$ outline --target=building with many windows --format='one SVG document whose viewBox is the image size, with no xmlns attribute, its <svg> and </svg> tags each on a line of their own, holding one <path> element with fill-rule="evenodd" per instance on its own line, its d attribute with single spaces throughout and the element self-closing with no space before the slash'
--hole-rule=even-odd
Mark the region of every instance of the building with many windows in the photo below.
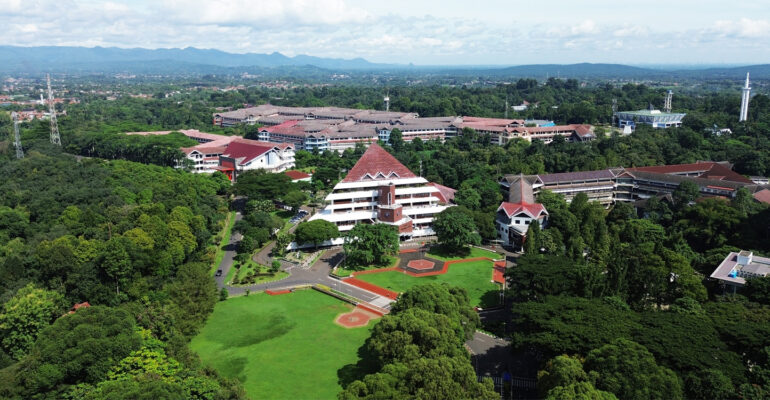
<svg viewBox="0 0 770 400">
<path fill-rule="evenodd" d="M 238 136 L 228 136 L 206 133 L 195 130 L 180 130 L 179 132 L 196 141 L 200 144 L 180 149 L 187 159 L 186 163 L 179 162 L 178 168 L 190 167 L 193 173 L 212 173 L 220 171 L 226 174 L 232 181 L 239 172 L 255 169 L 261 169 L 271 172 L 281 172 L 294 167 L 294 145 L 285 143 L 281 144 L 244 139 Z M 126 135 L 167 135 L 173 131 L 156 131 L 154 132 L 130 132 Z"/>
<path fill-rule="evenodd" d="M 548 212 L 542 204 L 536 203 L 533 190 L 533 178 L 522 175 L 513 178 L 509 185 L 509 201 L 501 203 L 496 212 L 495 225 L 502 245 L 520 249 L 526 239 L 527 232 L 531 223 L 538 223 L 542 229 L 547 225 Z"/>
<path fill-rule="evenodd" d="M 630 168 L 611 168 L 602 170 L 533 175 L 525 177 L 531 184 L 534 194 L 547 190 L 560 194 L 569 202 L 579 193 L 585 193 L 591 201 L 596 201 L 606 206 L 618 201 L 632 202 L 638 200 L 673 193 L 682 181 L 690 181 L 697 184 L 700 189 L 700 194 L 705 197 L 720 196 L 730 198 L 734 197 L 738 189 L 745 187 L 752 193 L 762 191 L 762 187 L 751 180 L 733 171 L 728 163 L 720 162 L 702 161 L 697 163 L 673 165 Z M 513 183 L 519 181 L 519 175 L 507 175 L 499 182 L 503 191 L 507 197 Z"/>
<path fill-rule="evenodd" d="M 425 178 L 417 176 L 376 143 L 372 144 L 342 181 L 337 184 L 326 198 L 326 206 L 318 213 L 312 216 L 311 220 L 322 219 L 336 224 L 341 232 L 349 231 L 357 224 L 384 223 L 396 227 L 402 239 L 406 240 L 416 237 L 433 235 L 432 223 L 435 216 L 448 207 L 447 198 L 453 195 L 452 189 L 430 184 Z"/>
<path fill-rule="evenodd" d="M 463 128 L 472 128 L 482 135 L 489 135 L 494 143 L 505 145 L 508 141 L 518 138 L 529 141 L 540 140 L 548 144 L 558 136 L 565 137 L 568 141 L 583 142 L 596 139 L 592 126 L 575 124 L 557 126 L 551 121 L 527 121 L 520 119 L 506 119 L 450 116 L 421 118 L 415 113 L 351 109 L 332 107 L 283 107 L 266 105 L 213 114 L 213 123 L 218 126 L 229 127 L 239 124 L 260 124 L 259 140 L 280 143 L 291 143 L 299 150 L 328 150 L 343 151 L 360 143 L 366 146 L 377 141 L 389 142 L 391 132 L 395 129 L 400 130 L 403 141 L 410 142 L 417 138 L 424 140 L 444 140 L 461 134 Z"/>
</svg>

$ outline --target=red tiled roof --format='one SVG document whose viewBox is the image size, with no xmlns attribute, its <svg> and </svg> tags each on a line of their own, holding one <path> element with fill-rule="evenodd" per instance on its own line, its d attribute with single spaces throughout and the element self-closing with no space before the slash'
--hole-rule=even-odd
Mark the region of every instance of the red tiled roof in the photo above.
<svg viewBox="0 0 770 400">
<path fill-rule="evenodd" d="M 294 170 L 291 170 L 283 172 L 293 180 L 297 180 L 310 178 L 312 176 L 308 174 L 300 171 Z"/>
<path fill-rule="evenodd" d="M 428 184 L 435 187 L 440 191 L 434 194 L 438 197 L 440 203 L 448 204 L 453 201 L 455 196 L 456 190 L 446 186 L 432 182 Z"/>
<path fill-rule="evenodd" d="M 376 143 L 372 143 L 366 151 L 341 182 L 355 182 L 367 179 L 376 180 L 380 179 L 407 178 L 416 178 L 417 176 L 390 154 Z"/>
<path fill-rule="evenodd" d="M 545 207 L 541 204 L 538 203 L 532 204 L 521 202 L 523 203 L 514 203 L 504 202 L 499 206 L 498 211 L 502 208 L 509 217 L 511 217 L 518 214 L 522 212 L 526 213 L 533 218 L 538 218 L 542 212 L 543 213 L 547 214 Z"/>
<path fill-rule="evenodd" d="M 289 120 L 280 124 L 261 128 L 262 131 L 266 131 L 272 133 L 291 134 L 295 134 L 299 132 L 303 132 L 302 130 L 294 127 L 301 121 L 299 120 Z"/>
<path fill-rule="evenodd" d="M 223 153 L 223 156 L 229 157 L 235 159 L 243 159 L 238 162 L 242 165 L 268 152 L 275 147 L 268 143 L 244 139 L 232 141 Z"/>
<path fill-rule="evenodd" d="M 770 189 L 763 189 L 753 194 L 754 199 L 758 201 L 763 203 L 770 204 Z"/>
</svg>

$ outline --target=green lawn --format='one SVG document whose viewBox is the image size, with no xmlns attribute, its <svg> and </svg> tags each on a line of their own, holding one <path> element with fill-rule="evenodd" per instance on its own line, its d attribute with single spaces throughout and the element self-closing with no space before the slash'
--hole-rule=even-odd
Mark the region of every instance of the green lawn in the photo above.
<svg viewBox="0 0 770 400">
<path fill-rule="evenodd" d="M 442 249 L 442 248 L 438 246 L 434 246 L 427 255 L 433 258 L 444 261 L 456 260 L 460 259 L 482 257 L 487 257 L 493 259 L 499 259 L 503 258 L 503 255 L 496 253 L 492 251 L 482 249 L 474 247 L 470 247 L 470 253 L 463 255 L 457 255 L 449 254 Z"/>
<path fill-rule="evenodd" d="M 358 362 L 357 350 L 369 335 L 372 324 L 364 328 L 346 329 L 333 323 L 338 314 L 348 311 L 353 307 L 331 297 L 312 290 L 302 290 L 289 294 L 274 296 L 261 294 L 232 298 L 217 304 L 214 311 L 201 331 L 191 342 L 190 347 L 199 354 L 204 364 L 212 367 L 225 376 L 239 378 L 251 399 L 335 399 L 341 388 L 338 382 L 338 369 Z"/>
<path fill-rule="evenodd" d="M 490 307 L 498 304 L 499 286 L 491 281 L 492 277 L 492 262 L 483 260 L 460 263 L 450 265 L 447 273 L 442 275 L 419 277 L 408 275 L 400 271 L 390 271 L 356 276 L 356 278 L 397 292 L 403 292 L 415 285 L 435 282 L 464 287 L 468 292 L 473 306 L 478 305 L 482 307 Z"/>
<path fill-rule="evenodd" d="M 362 268 L 352 269 L 345 268 L 341 265 L 333 274 L 340 277 L 346 277 L 350 276 L 353 272 L 360 271 L 393 267 L 397 266 L 400 261 L 398 257 L 392 256 L 388 256 L 388 262 L 384 265 L 379 266 L 375 265 L 366 266 Z"/>
<path fill-rule="evenodd" d="M 278 217 L 283 219 L 284 223 L 283 227 L 280 228 L 280 232 L 283 233 L 289 229 L 292 225 L 289 221 L 289 220 L 296 214 L 292 212 L 287 210 L 276 210 L 270 213 L 270 214 Z"/>
</svg>

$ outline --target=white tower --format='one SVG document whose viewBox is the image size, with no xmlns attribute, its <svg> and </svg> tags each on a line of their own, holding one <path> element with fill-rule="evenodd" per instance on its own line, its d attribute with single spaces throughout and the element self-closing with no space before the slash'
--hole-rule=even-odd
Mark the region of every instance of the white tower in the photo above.
<svg viewBox="0 0 770 400">
<path fill-rule="evenodd" d="M 383 99 L 386 113 L 388 110 L 389 112 L 390 100 L 389 95 L 386 95 Z"/>
<path fill-rule="evenodd" d="M 748 109 L 750 97 L 751 87 L 750 88 L 749 72 L 747 74 L 745 85 L 742 90 L 742 99 L 740 115 L 739 121 L 742 122 L 747 120 L 748 114 Z"/>
</svg>

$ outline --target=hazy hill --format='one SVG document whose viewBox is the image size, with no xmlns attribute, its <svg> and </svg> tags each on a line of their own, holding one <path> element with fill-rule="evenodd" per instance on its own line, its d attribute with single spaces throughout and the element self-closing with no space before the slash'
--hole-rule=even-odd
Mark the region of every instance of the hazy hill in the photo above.
<svg viewBox="0 0 770 400">
<path fill-rule="evenodd" d="M 239 74 L 245 72 L 274 75 L 295 76 L 315 75 L 321 73 L 330 74 L 336 71 L 386 71 L 394 73 L 464 76 L 498 79 L 529 77 L 543 79 L 550 77 L 589 79 L 676 79 L 680 78 L 713 79 L 741 79 L 750 71 L 753 79 L 770 79 L 770 65 L 757 65 L 741 67 L 676 69 L 646 68 L 617 64 L 595 64 L 591 63 L 522 65 L 507 67 L 414 66 L 403 64 L 383 64 L 373 63 L 361 58 L 346 59 L 317 57 L 304 55 L 288 57 L 280 53 L 262 54 L 257 53 L 237 54 L 214 50 L 192 48 L 170 49 L 60 47 L 56 46 L 32 47 L 0 46 L 0 72 L 33 74 L 45 72 L 104 73 L 124 72 L 142 74 Z"/>
</svg>

